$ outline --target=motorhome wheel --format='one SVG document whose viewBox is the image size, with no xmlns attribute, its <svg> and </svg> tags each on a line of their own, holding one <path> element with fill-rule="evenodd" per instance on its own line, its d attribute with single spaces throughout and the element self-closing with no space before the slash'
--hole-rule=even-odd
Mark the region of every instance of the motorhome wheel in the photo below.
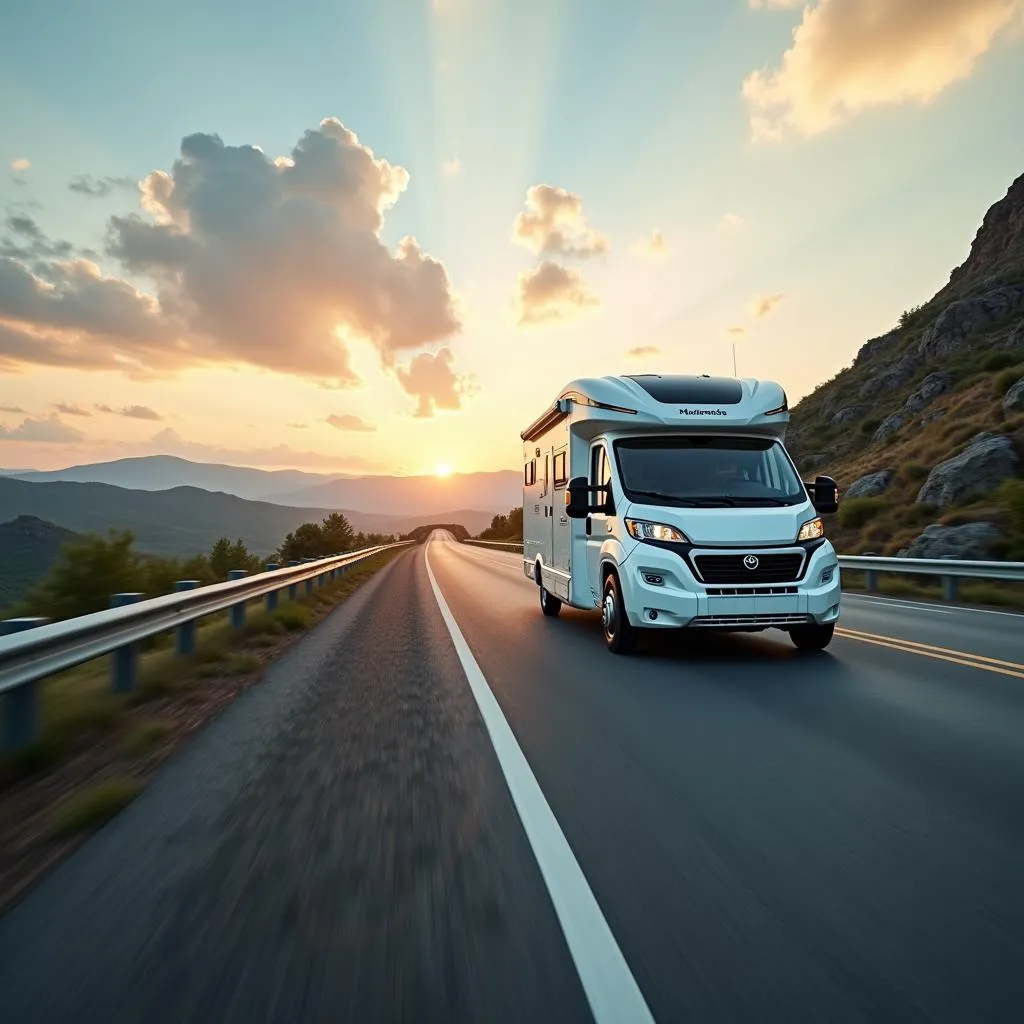
<svg viewBox="0 0 1024 1024">
<path fill-rule="evenodd" d="M 553 596 L 541 583 L 539 587 L 540 593 L 540 605 L 544 615 L 553 617 L 558 616 L 562 606 L 562 601 Z"/>
<path fill-rule="evenodd" d="M 626 617 L 622 601 L 618 578 L 612 571 L 605 580 L 602 604 L 602 624 L 607 647 L 614 654 L 629 654 L 635 650 L 636 642 L 635 631 Z"/>
</svg>

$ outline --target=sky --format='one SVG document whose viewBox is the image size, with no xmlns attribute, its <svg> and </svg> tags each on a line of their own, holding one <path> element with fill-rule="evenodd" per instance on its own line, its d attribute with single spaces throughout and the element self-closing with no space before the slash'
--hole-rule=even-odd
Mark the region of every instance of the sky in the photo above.
<svg viewBox="0 0 1024 1024">
<path fill-rule="evenodd" d="M 793 403 L 850 363 L 863 342 L 892 328 L 901 312 L 928 299 L 963 259 L 985 212 L 1024 170 L 1024 0 L 359 0 L 177 2 L 60 1 L 7 6 L 0 28 L 0 467 L 46 469 L 158 452 L 208 462 L 341 473 L 420 473 L 518 468 L 522 431 L 574 377 L 643 372 L 732 374 L 734 349 L 739 375 L 779 380 Z"/>
</svg>

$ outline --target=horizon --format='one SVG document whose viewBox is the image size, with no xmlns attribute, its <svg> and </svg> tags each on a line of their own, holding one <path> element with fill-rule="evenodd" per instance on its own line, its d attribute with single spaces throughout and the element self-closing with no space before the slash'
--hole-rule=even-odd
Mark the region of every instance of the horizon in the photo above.
<svg viewBox="0 0 1024 1024">
<path fill-rule="evenodd" d="M 740 376 L 779 380 L 793 405 L 850 363 L 863 343 L 895 327 L 901 312 L 929 299 L 964 260 L 985 213 L 1024 170 L 1017 106 L 1000 99 L 1024 93 L 1024 1 L 971 0 L 955 6 L 903 0 L 878 13 L 867 0 L 739 0 L 721 5 L 642 3 L 624 23 L 618 9 L 585 10 L 570 1 L 410 0 L 360 9 L 304 0 L 283 24 L 272 7 L 250 6 L 246 19 L 187 0 L 172 21 L 107 0 L 58 18 L 31 4 L 18 9 L 0 47 L 3 81 L 0 258 L 0 466 L 22 473 L 156 455 L 267 471 L 294 470 L 328 476 L 441 476 L 520 469 L 520 432 L 572 378 L 643 372 L 732 374 L 734 346 Z M 302 75 L 265 72 L 301 63 Z"/>
<path fill-rule="evenodd" d="M 500 469 L 466 471 L 454 469 L 441 474 L 435 470 L 422 473 L 335 473 L 310 470 L 297 470 L 292 467 L 277 469 L 237 464 L 201 461 L 163 453 L 155 453 L 151 455 L 131 456 L 99 462 L 77 463 L 42 469 L 38 467 L 0 467 L 0 475 L 8 475 L 38 473 L 58 473 L 77 468 L 141 460 L 168 459 L 194 466 L 205 466 L 215 468 L 251 470 L 269 474 L 298 472 L 321 478 L 324 483 L 341 479 L 355 480 L 382 477 L 422 478 L 436 481 L 471 475 L 483 475 L 501 473 L 512 473 L 518 476 L 519 470 L 505 467 Z"/>
</svg>

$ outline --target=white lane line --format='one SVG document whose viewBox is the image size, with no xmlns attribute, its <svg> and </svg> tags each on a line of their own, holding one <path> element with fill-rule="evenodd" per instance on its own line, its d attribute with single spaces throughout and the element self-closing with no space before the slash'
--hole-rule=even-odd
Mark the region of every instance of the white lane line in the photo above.
<svg viewBox="0 0 1024 1024">
<path fill-rule="evenodd" d="M 947 615 L 965 613 L 1006 616 L 1016 618 L 1024 617 L 1021 613 L 990 609 L 959 606 L 952 608 L 943 608 L 924 602 L 913 602 L 859 593 L 844 592 L 841 600 L 858 599 L 872 603 L 910 608 L 918 610 Z"/>
<path fill-rule="evenodd" d="M 552 901 L 596 1024 L 653 1024 L 653 1018 L 580 867 L 504 715 L 443 596 L 430 565 L 428 540 L 424 553 L 427 573 L 436 599 L 489 734 L 500 765 Z"/>
</svg>

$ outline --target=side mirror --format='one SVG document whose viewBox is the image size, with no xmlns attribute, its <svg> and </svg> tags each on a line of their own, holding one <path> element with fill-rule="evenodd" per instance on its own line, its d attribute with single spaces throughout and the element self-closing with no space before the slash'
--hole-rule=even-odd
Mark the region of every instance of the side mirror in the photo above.
<svg viewBox="0 0 1024 1024">
<path fill-rule="evenodd" d="M 817 476 L 811 491 L 812 502 L 817 512 L 824 514 L 834 513 L 838 510 L 839 502 L 839 491 L 835 480 L 827 476 Z"/>
<path fill-rule="evenodd" d="M 604 485 L 590 485 L 585 477 L 581 476 L 571 479 L 568 483 L 566 489 L 566 513 L 569 518 L 576 519 L 582 519 L 593 513 L 599 513 L 605 511 L 606 505 L 606 499 L 597 504 L 592 504 L 590 498 L 591 493 L 604 494 L 608 491 Z"/>
</svg>

